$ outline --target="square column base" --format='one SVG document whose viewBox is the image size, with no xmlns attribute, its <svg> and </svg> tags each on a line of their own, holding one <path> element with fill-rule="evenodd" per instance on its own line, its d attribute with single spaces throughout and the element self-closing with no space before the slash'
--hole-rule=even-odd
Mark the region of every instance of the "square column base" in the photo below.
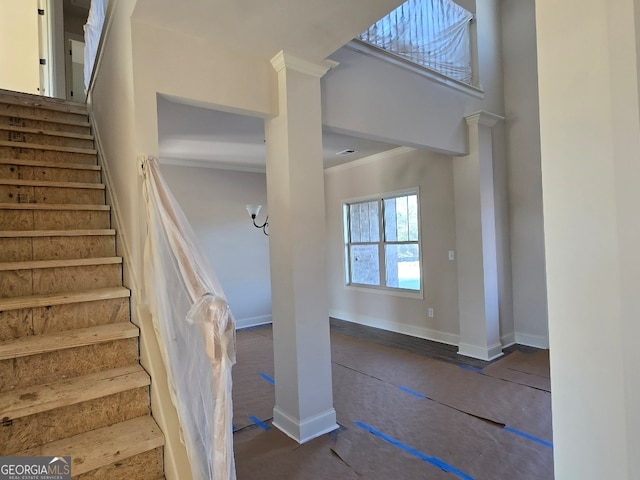
<svg viewBox="0 0 640 480">
<path fill-rule="evenodd" d="M 297 442 L 303 444 L 315 438 L 340 428 L 336 421 L 336 410 L 332 408 L 320 414 L 306 419 L 302 421 L 297 420 L 284 413 L 276 406 L 273 411 L 273 425 L 288 436 Z"/>
<path fill-rule="evenodd" d="M 498 343 L 487 347 L 480 346 L 463 343 L 459 343 L 459 347 L 458 354 L 487 361 L 493 360 L 503 355 L 502 348 L 502 344 Z"/>
</svg>

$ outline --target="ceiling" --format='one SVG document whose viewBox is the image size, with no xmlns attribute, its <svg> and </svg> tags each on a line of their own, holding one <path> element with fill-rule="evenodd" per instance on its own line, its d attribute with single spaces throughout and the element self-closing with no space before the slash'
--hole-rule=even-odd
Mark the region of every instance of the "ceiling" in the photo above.
<svg viewBox="0 0 640 480">
<path fill-rule="evenodd" d="M 312 62 L 320 62 L 404 1 L 402 0 L 211 0 L 137 0 L 132 19 L 203 39 L 209 42 L 228 45 L 237 51 L 245 51 L 254 56 L 270 59 L 282 49 Z"/>
<path fill-rule="evenodd" d="M 198 106 L 184 104 L 164 97 L 158 97 L 158 108 L 159 152 L 161 163 L 171 163 L 186 164 L 252 171 L 265 171 L 266 153 L 263 119 L 219 111 Z M 325 168 L 352 161 L 395 148 L 395 145 L 346 135 L 324 129 L 323 134 L 323 159 Z M 352 154 L 343 156 L 336 154 L 348 149 L 357 150 Z"/>
</svg>

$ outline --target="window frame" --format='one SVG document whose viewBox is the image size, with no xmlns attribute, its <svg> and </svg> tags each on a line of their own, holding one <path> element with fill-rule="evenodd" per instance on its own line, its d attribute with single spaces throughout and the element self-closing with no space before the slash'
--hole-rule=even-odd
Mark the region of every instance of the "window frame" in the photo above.
<svg viewBox="0 0 640 480">
<path fill-rule="evenodd" d="M 345 288 L 349 290 L 413 298 L 423 299 L 424 281 L 422 249 L 422 238 L 420 198 L 420 190 L 418 186 L 412 188 L 372 195 L 347 199 L 342 202 L 343 212 L 344 274 Z M 387 266 L 385 250 L 386 245 L 417 245 L 418 251 L 418 265 L 420 277 L 420 288 L 416 289 L 388 286 L 386 284 L 386 274 Z M 416 195 L 417 240 L 398 241 L 386 240 L 384 217 L 384 201 L 407 196 Z M 356 283 L 352 282 L 351 251 L 351 245 L 378 245 L 379 285 Z M 358 204 L 373 202 L 378 202 L 378 228 L 379 236 L 378 241 L 351 242 L 351 221 L 350 206 Z"/>
</svg>

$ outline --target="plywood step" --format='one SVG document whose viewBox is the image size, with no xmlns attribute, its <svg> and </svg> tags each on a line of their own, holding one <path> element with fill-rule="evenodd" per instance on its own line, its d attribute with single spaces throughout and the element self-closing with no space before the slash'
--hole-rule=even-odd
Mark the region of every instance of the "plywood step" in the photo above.
<svg viewBox="0 0 640 480">
<path fill-rule="evenodd" d="M 28 262 L 10 262 L 0 263 L 0 271 L 9 271 L 28 270 L 54 268 L 60 268 L 82 266 L 121 264 L 123 259 L 120 257 L 105 257 L 103 258 L 91 258 L 85 259 L 63 260 L 30 261 Z"/>
<path fill-rule="evenodd" d="M 40 116 L 23 113 L 17 115 L 5 112 L 0 109 L 0 124 L 5 125 L 46 130 L 80 134 L 90 134 L 91 130 L 91 126 L 86 118 L 74 119 L 53 119 L 43 118 Z"/>
<path fill-rule="evenodd" d="M 15 262 L 49 260 L 60 260 L 102 257 L 112 257 L 116 255 L 115 230 L 104 229 L 102 230 L 16 231 L 0 231 L 0 262 Z"/>
<path fill-rule="evenodd" d="M 83 134 L 81 135 L 70 133 L 42 132 L 37 129 L 26 127 L 9 126 L 0 124 L 0 140 L 4 141 L 60 147 L 68 147 L 92 149 L 94 146 L 94 140 L 92 136 Z"/>
<path fill-rule="evenodd" d="M 9 90 L 0 89 L 0 103 L 11 105 L 18 105 L 36 108 L 41 111 L 49 110 L 65 112 L 69 112 L 86 115 L 87 113 L 87 105 L 83 103 L 51 97 L 45 97 L 38 95 L 21 92 L 17 92 Z"/>
<path fill-rule="evenodd" d="M 105 185 L 100 183 L 91 183 L 14 179 L 0 179 L 0 199 L 7 203 L 36 203 L 71 204 L 75 203 L 82 204 L 105 204 Z"/>
<path fill-rule="evenodd" d="M 52 294 L 70 291 L 122 286 L 122 259 L 118 257 L 105 257 L 67 260 L 52 260 L 21 262 L 12 262 L 0 263 L 0 297 L 5 298 L 22 297 L 31 295 Z"/>
<path fill-rule="evenodd" d="M 25 231 L 30 230 L 46 230 L 53 229 L 60 230 L 91 229 L 104 229 L 110 227 L 110 206 L 106 205 L 57 204 L 15 203 L 0 203 L 0 229 Z"/>
<path fill-rule="evenodd" d="M 100 171 L 101 167 L 97 165 L 87 165 L 72 163 L 64 164 L 66 163 L 53 163 L 44 161 L 40 161 L 20 159 L 0 158 L 0 165 L 22 166 L 26 166 L 44 168 L 72 169 L 77 170 L 83 170 Z"/>
<path fill-rule="evenodd" d="M 24 456 L 35 456 L 48 455 L 63 456 L 70 455 L 72 459 L 72 473 L 74 477 L 106 466 L 123 462 L 127 459 L 140 455 L 158 448 L 164 446 L 164 438 L 159 428 L 150 416 L 144 416 L 108 427 L 103 428 L 19 452 L 17 455 Z M 109 476 L 108 478 L 126 478 Z"/>
<path fill-rule="evenodd" d="M 79 403 L 141 387 L 150 386 L 150 378 L 138 363 L 130 366 L 105 371 L 41 385 L 25 387 L 10 392 L 0 393 L 0 417 L 4 422 L 58 408 Z"/>
<path fill-rule="evenodd" d="M 124 322 L 100 326 L 35 336 L 31 336 L 0 343 L 0 361 L 42 354 L 62 350 L 137 337 L 139 333 L 138 327 L 129 322 Z"/>
<path fill-rule="evenodd" d="M 24 165 L 20 165 L 16 163 L 4 162 L 0 159 L 0 178 L 48 181 L 76 182 L 83 183 L 100 183 L 101 179 L 101 173 L 100 168 L 91 169 L 75 168 L 69 164 L 38 166 Z M 86 166 L 97 167 L 96 165 L 77 165 L 80 166 Z"/>
<path fill-rule="evenodd" d="M 110 299 L 130 297 L 130 290 L 124 287 L 107 288 L 82 291 L 68 292 L 56 294 L 35 295 L 22 297 L 0 299 L 0 311 L 2 312 L 27 308 L 46 307 L 84 302 L 91 302 Z"/>
<path fill-rule="evenodd" d="M 83 134 L 52 130 L 48 130 L 40 128 L 36 128 L 19 126 L 8 125 L 0 123 L 0 131 L 2 130 L 21 133 L 66 138 L 73 139 L 88 140 L 93 141 L 95 137 L 91 134 Z"/>
<path fill-rule="evenodd" d="M 0 147 L 18 148 L 23 149 L 46 150 L 59 152 L 76 153 L 90 155 L 96 155 L 97 153 L 96 149 L 87 148 L 69 147 L 50 145 L 45 145 L 33 143 L 8 141 L 0 141 Z"/>
<path fill-rule="evenodd" d="M 106 288 L 57 294 L 39 295 L 0 299 L 0 338 L 4 341 L 35 335 L 39 335 L 96 326 L 130 321 L 129 290 L 123 287 Z"/>
</svg>

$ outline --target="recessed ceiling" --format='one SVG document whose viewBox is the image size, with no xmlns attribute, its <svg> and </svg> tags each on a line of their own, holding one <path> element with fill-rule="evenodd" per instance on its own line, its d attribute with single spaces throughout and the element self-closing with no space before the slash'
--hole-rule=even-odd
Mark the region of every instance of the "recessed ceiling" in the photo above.
<svg viewBox="0 0 640 480">
<path fill-rule="evenodd" d="M 245 116 L 177 102 L 163 97 L 158 97 L 158 124 L 160 161 L 166 163 L 180 163 L 241 170 L 265 171 L 266 151 L 264 133 L 264 121 L 259 118 Z M 398 147 L 396 145 L 360 138 L 329 131 L 323 130 L 323 159 L 325 168 L 359 159 Z M 352 155 L 337 155 L 346 150 L 356 150 Z"/>
</svg>

